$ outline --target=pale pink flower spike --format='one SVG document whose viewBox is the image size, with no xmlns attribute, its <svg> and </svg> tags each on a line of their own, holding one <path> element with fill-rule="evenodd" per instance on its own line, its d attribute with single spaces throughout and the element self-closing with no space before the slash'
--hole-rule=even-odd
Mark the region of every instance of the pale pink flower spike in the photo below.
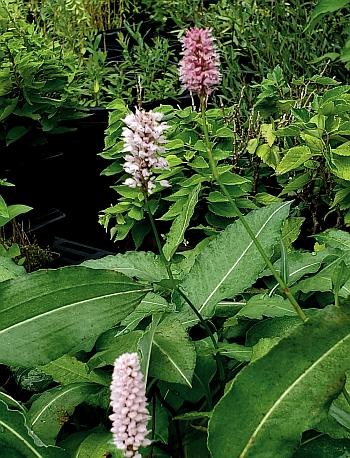
<svg viewBox="0 0 350 458">
<path fill-rule="evenodd" d="M 122 135 L 124 139 L 124 151 L 128 153 L 125 157 L 124 170 L 132 176 L 126 179 L 124 184 L 132 188 L 141 187 L 146 194 L 151 194 L 155 187 L 155 177 L 151 168 L 165 169 L 169 167 L 166 159 L 160 155 L 165 152 L 164 145 L 166 141 L 163 135 L 168 126 L 165 122 L 161 122 L 163 116 L 161 113 L 136 109 L 135 114 L 130 114 L 125 117 L 124 122 L 127 127 L 123 128 Z M 169 183 L 165 180 L 160 180 L 160 186 L 169 186 Z"/>
<path fill-rule="evenodd" d="M 214 39 L 210 29 L 206 28 L 197 28 L 195 27 L 188 30 L 182 40 L 182 53 L 183 57 L 180 63 L 179 73 L 181 82 L 184 88 L 201 96 L 207 97 L 221 81 L 220 62 L 218 54 L 214 44 Z"/>
<path fill-rule="evenodd" d="M 137 353 L 125 353 L 115 360 L 111 386 L 111 406 L 114 413 L 109 417 L 112 421 L 112 427 L 111 429 L 116 447 L 121 450 L 126 458 L 141 458 L 141 454 L 138 451 L 140 447 L 145 447 L 151 444 L 150 440 L 146 438 L 149 432 L 147 429 L 147 424 L 150 417 L 147 408 L 147 401 L 145 391 L 145 384 L 143 380 L 143 375 L 141 371 L 139 357 Z"/>
</svg>

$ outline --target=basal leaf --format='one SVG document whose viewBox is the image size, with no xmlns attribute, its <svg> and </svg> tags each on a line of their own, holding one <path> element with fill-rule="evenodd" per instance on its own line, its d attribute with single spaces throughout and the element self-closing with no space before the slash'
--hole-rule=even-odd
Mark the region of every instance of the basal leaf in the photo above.
<svg viewBox="0 0 350 458">
<path fill-rule="evenodd" d="M 250 364 L 239 373 L 229 390 L 216 406 L 209 424 L 209 436 L 208 443 L 213 458 L 269 458 L 276 456 L 280 458 L 291 458 L 298 446 L 302 432 L 315 427 L 328 413 L 327 406 L 343 387 L 345 378 L 344 373 L 350 366 L 350 313 L 338 307 L 329 307 L 317 313 L 304 324 L 297 327 L 285 338 L 278 343 L 263 357 Z"/>
<path fill-rule="evenodd" d="M 181 283 L 180 287 L 204 317 L 211 317 L 214 313 L 215 305 L 221 300 L 229 297 L 233 297 L 242 292 L 254 283 L 265 265 L 253 242 L 240 222 L 236 222 L 229 226 L 203 249 L 185 280 Z M 245 218 L 269 255 L 273 254 L 273 246 L 279 238 L 281 223 L 287 217 L 290 203 L 286 202 L 280 204 L 275 204 L 250 212 Z M 186 325 L 197 323 L 197 318 L 185 302 L 181 300 L 183 308 L 178 317 Z"/>
<path fill-rule="evenodd" d="M 143 287 L 120 273 L 77 266 L 38 272 L 1 283 L 0 284 L 0 361 L 5 364 L 29 367 L 45 364 L 67 353 L 83 350 L 90 350 L 98 335 L 124 319 L 134 308 L 147 292 Z"/>
</svg>

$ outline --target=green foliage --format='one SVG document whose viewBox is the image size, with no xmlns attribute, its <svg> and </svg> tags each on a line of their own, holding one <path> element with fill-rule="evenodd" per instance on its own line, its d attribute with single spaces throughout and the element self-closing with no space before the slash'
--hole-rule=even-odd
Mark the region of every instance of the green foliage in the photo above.
<svg viewBox="0 0 350 458">
<path fill-rule="evenodd" d="M 344 372 L 349 366 L 348 354 L 350 323 L 348 312 L 333 307 L 326 310 L 303 325 L 299 325 L 290 335 L 274 346 L 266 356 L 255 361 L 238 375 L 227 393 L 215 408 L 209 423 L 209 447 L 213 456 L 221 458 L 235 456 L 245 457 L 258 455 L 264 457 L 277 455 L 283 457 L 291 457 L 299 442 L 301 433 L 305 430 L 313 428 L 327 413 L 326 406 L 341 389 L 344 382 Z M 293 421 L 284 423 L 278 419 L 293 411 Z M 238 408 L 241 415 L 235 415 Z M 238 429 L 240 434 L 234 434 Z"/>
<path fill-rule="evenodd" d="M 0 284 L 0 293 L 2 298 L 1 323 L 1 362 L 11 365 L 20 365 L 30 367 L 46 363 L 68 352 L 91 349 L 96 338 L 102 331 L 119 322 L 133 309 L 145 294 L 145 288 L 116 272 L 90 269 L 82 267 L 73 267 L 49 271 L 41 271 Z M 84 315 L 84 322 L 80 320 Z M 7 313 L 10 308 L 11 314 Z"/>
<path fill-rule="evenodd" d="M 1 424 L 0 435 L 1 453 L 5 452 L 7 456 L 19 457 L 18 456 L 38 458 L 68 458 L 68 456 L 64 450 L 57 447 L 47 446 L 36 437 L 32 431 L 28 428 L 25 416 L 19 411 L 10 409 L 1 399 L 0 401 L 0 426 Z"/>
<path fill-rule="evenodd" d="M 228 227 L 218 236 L 204 248 L 185 280 L 181 283 L 181 287 L 203 316 L 208 317 L 213 316 L 216 304 L 221 300 L 228 297 L 233 297 L 242 292 L 253 284 L 265 265 L 253 243 L 240 222 L 236 222 Z M 246 218 L 264 249 L 271 255 L 273 246 L 279 237 L 281 222 L 288 216 L 289 202 L 282 204 L 275 204 L 268 207 L 251 212 Z M 182 322 L 186 324 L 194 323 L 198 320 L 183 302 L 183 310 L 181 314 Z"/>
</svg>

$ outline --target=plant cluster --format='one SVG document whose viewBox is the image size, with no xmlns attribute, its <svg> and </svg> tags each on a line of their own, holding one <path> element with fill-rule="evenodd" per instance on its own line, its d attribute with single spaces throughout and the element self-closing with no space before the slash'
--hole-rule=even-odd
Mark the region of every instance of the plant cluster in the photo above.
<svg viewBox="0 0 350 458">
<path fill-rule="evenodd" d="M 31 132 L 59 131 L 61 124 L 79 113 L 76 107 L 89 104 L 89 93 L 96 107 L 113 94 L 114 100 L 108 104 L 109 122 L 101 157 L 111 162 L 101 173 L 115 178 L 116 201 L 99 214 L 100 222 L 118 244 L 118 254 L 90 260 L 78 265 L 26 273 L 18 244 L 0 248 L 0 455 L 53 458 L 85 457 L 134 458 L 306 458 L 350 457 L 350 218 L 350 88 L 333 65 L 304 69 L 300 61 L 315 52 L 297 36 L 310 14 L 314 25 L 319 14 L 327 14 L 327 1 L 320 0 L 312 14 L 302 3 L 276 2 L 276 8 L 267 9 L 268 2 L 229 2 L 221 0 L 209 6 L 199 1 L 166 2 L 144 2 L 164 25 L 170 23 L 160 7 L 169 4 L 168 16 L 181 29 L 190 20 L 189 11 L 196 11 L 197 26 L 182 32 L 180 64 L 173 63 L 167 76 L 161 58 L 169 42 L 154 36 L 155 48 L 141 40 L 141 30 L 128 24 L 118 35 L 125 59 L 117 76 L 107 73 L 109 85 L 104 87 L 107 54 L 99 48 L 100 38 L 94 38 L 88 59 L 76 67 L 76 50 L 65 48 L 59 58 L 52 32 L 38 36 L 37 25 L 12 19 L 23 11 L 8 2 L 4 48 L 4 71 L 11 75 L 9 87 L 2 77 L 4 107 L 0 113 L 5 142 L 18 140 Z M 254 76 L 270 73 L 247 91 L 230 81 L 229 59 L 237 50 L 245 50 L 246 66 L 240 61 L 240 71 L 254 69 Z M 289 21 L 286 49 L 296 42 L 296 56 L 275 61 L 274 47 L 266 47 L 266 31 L 277 30 Z M 162 98 L 170 91 L 172 78 L 191 94 L 185 107 L 166 102 L 150 110 L 145 101 L 163 87 Z M 8 205 L 0 197 L 0 227 L 30 208 Z M 326 50 L 343 19 L 332 18 L 322 25 L 328 33 L 322 52 Z M 246 29 L 257 33 L 251 37 L 252 48 L 242 38 L 235 49 L 224 42 L 226 34 L 243 37 Z M 16 118 L 24 118 L 29 114 L 23 135 L 11 134 Z M 88 2 L 69 3 L 83 24 Z M 81 73 L 90 58 L 91 80 L 88 85 Z M 125 62 L 139 57 L 132 76 Z M 47 2 L 31 2 L 32 11 L 38 12 Z M 130 96 L 128 82 L 137 82 L 136 94 Z M 234 29 L 227 28 L 226 18 L 233 19 Z M 72 62 L 71 73 L 62 63 Z M 130 52 L 128 39 L 136 41 Z M 216 40 L 213 31 L 223 29 Z M 165 86 L 157 83 L 158 73 Z"/>
</svg>

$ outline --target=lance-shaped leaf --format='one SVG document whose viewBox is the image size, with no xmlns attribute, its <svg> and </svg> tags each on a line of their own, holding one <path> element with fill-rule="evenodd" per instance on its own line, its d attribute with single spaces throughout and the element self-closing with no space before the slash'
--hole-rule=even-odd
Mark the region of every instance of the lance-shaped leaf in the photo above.
<svg viewBox="0 0 350 458">
<path fill-rule="evenodd" d="M 79 266 L 38 272 L 1 283 L 0 289 L 0 361 L 5 364 L 29 367 L 45 364 L 67 353 L 82 350 L 90 350 L 98 335 L 124 319 L 134 308 L 146 293 L 144 288 L 132 280 L 117 272 L 91 269 Z"/>
<path fill-rule="evenodd" d="M 16 410 L 10 410 L 4 402 L 0 400 L 0 453 L 4 458 L 7 456 L 33 458 L 68 458 L 68 454 L 63 450 L 56 447 L 46 446 L 27 427 L 25 417 L 22 413 Z"/>
<path fill-rule="evenodd" d="M 263 357 L 256 360 L 241 371 L 226 394 L 216 406 L 209 424 L 209 434 L 208 443 L 213 458 L 269 458 L 273 457 L 290 458 L 299 444 L 302 432 L 315 427 L 321 420 L 327 416 L 329 404 L 344 386 L 345 372 L 350 366 L 350 312 L 337 307 L 327 307 L 305 323 L 298 326 L 285 338 L 278 343 Z"/>
<path fill-rule="evenodd" d="M 176 251 L 178 247 L 182 242 L 184 238 L 185 232 L 188 227 L 196 205 L 198 201 L 198 196 L 200 189 L 200 183 L 191 191 L 184 204 L 180 214 L 174 220 L 168 234 L 166 242 L 163 248 L 164 255 L 169 261 Z"/>
<path fill-rule="evenodd" d="M 229 297 L 233 297 L 242 292 L 254 283 L 265 266 L 265 263 L 240 221 L 238 221 L 228 227 L 218 236 L 207 245 L 199 255 L 193 267 L 185 280 L 181 283 L 180 287 L 204 317 L 212 317 L 215 305 L 221 300 Z M 279 238 L 281 223 L 287 217 L 290 203 L 286 201 L 282 204 L 274 204 L 251 212 L 247 215 L 246 219 L 260 243 L 266 251 L 269 257 L 272 253 L 274 245 Z M 182 299 L 183 309 L 178 317 L 184 325 L 196 324 L 197 318 Z"/>
</svg>

